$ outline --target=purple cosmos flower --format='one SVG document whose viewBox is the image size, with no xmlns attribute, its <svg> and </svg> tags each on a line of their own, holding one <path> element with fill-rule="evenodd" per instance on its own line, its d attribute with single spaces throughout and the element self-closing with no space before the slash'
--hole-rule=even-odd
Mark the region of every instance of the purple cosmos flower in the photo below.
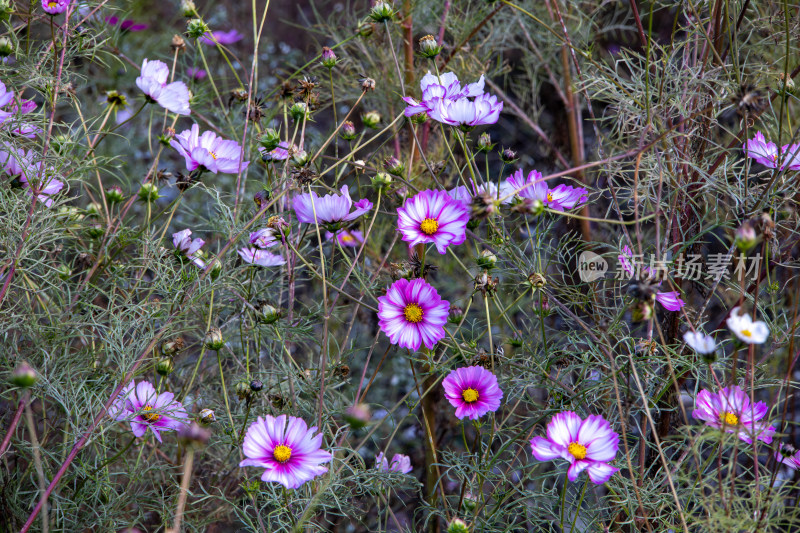
<svg viewBox="0 0 800 533">
<path fill-rule="evenodd" d="M 568 480 L 575 482 L 582 471 L 586 470 L 591 480 L 596 484 L 604 484 L 619 469 L 607 464 L 616 457 L 619 445 L 619 435 L 612 430 L 609 422 L 599 415 L 590 415 L 584 420 L 574 412 L 566 411 L 555 415 L 547 425 L 547 438 L 537 436 L 530 441 L 533 454 L 538 461 L 549 461 L 561 458 L 569 461 L 571 465 L 567 472 Z"/>
<path fill-rule="evenodd" d="M 51 207 L 54 201 L 51 197 L 61 191 L 65 186 L 64 182 L 51 175 L 52 169 L 45 169 L 36 180 L 32 186 L 24 174 L 20 178 L 23 188 L 26 188 L 31 196 L 35 196 L 37 200 L 49 207 Z M 37 168 L 41 170 L 43 167 L 43 163 L 39 163 Z"/>
<path fill-rule="evenodd" d="M 253 247 L 248 247 L 238 250 L 238 253 L 244 262 L 251 264 L 264 267 L 271 267 L 285 265 L 285 261 L 281 256 Z"/>
<path fill-rule="evenodd" d="M 178 255 L 186 258 L 200 268 L 205 268 L 206 264 L 199 255 L 200 248 L 205 244 L 204 240 L 199 238 L 192 240 L 191 236 L 192 232 L 189 228 L 183 230 L 172 235 L 173 244 Z"/>
<path fill-rule="evenodd" d="M 4 108 L 15 101 L 15 95 L 13 91 L 8 91 L 4 83 L 0 82 L 0 124 L 3 124 L 9 118 L 15 114 L 13 109 L 7 111 L 2 108 Z"/>
<path fill-rule="evenodd" d="M 489 412 L 494 412 L 499 408 L 503 394 L 498 385 L 496 376 L 488 370 L 480 366 L 471 366 L 452 370 L 442 382 L 446 397 L 452 406 L 456 408 L 455 415 L 459 420 L 468 417 L 473 420 L 477 419 Z"/>
<path fill-rule="evenodd" d="M 456 100 L 460 98 L 474 98 L 484 94 L 484 76 L 480 78 L 478 82 L 468 85 L 462 88 L 459 81 L 454 73 L 448 72 L 438 76 L 429 72 L 421 79 L 422 100 L 418 101 L 410 97 L 404 97 L 403 100 L 409 105 L 403 113 L 408 117 L 421 113 L 434 113 L 442 100 Z"/>
<path fill-rule="evenodd" d="M 285 160 L 289 158 L 289 153 L 290 147 L 288 142 L 281 141 L 277 147 L 272 150 L 268 152 L 262 147 L 259 147 L 259 151 L 260 151 L 262 155 L 262 159 L 266 161 L 281 161 Z"/>
<path fill-rule="evenodd" d="M 33 152 L 29 151 L 26 153 L 24 149 L 5 146 L 0 152 L 0 163 L 4 172 L 13 177 L 20 176 L 24 174 L 32 165 Z"/>
<path fill-rule="evenodd" d="M 417 352 L 423 342 L 427 349 L 432 349 L 445 335 L 444 327 L 449 311 L 449 302 L 441 299 L 436 290 L 423 279 L 418 278 L 413 280 L 400 279 L 391 285 L 384 296 L 378 298 L 379 306 L 378 313 L 380 329 L 388 336 L 391 343 Z"/>
<path fill-rule="evenodd" d="M 267 414 L 266 418 L 259 417 L 248 429 L 243 442 L 243 453 L 248 458 L 240 462 L 239 467 L 252 466 L 261 467 L 265 469 L 261 477 L 262 481 L 279 483 L 289 489 L 298 488 L 308 481 L 327 472 L 327 467 L 322 465 L 331 461 L 333 454 L 321 449 L 322 433 L 315 435 L 316 427 L 308 428 L 305 422 L 300 418 L 283 415 L 276 417 Z"/>
<path fill-rule="evenodd" d="M 723 388 L 719 393 L 712 393 L 707 390 L 701 390 L 696 399 L 696 409 L 691 413 L 694 418 L 704 421 L 708 426 L 718 429 L 723 429 L 729 433 L 736 433 L 740 439 L 751 444 L 753 436 L 766 443 L 771 443 L 775 428 L 766 421 L 761 421 L 767 414 L 768 408 L 764 402 L 751 403 L 746 393 L 738 386 Z"/>
<path fill-rule="evenodd" d="M 45 165 L 44 161 L 35 161 L 40 157 L 31 150 L 25 151 L 21 148 L 5 147 L 0 153 L 0 164 L 5 172 L 12 177 L 16 177 L 31 196 L 35 196 L 39 201 L 49 207 L 53 204 L 52 196 L 60 192 L 65 186 L 64 182 L 57 178 L 53 168 Z M 32 183 L 28 178 L 32 176 Z"/>
<path fill-rule="evenodd" d="M 200 136 L 198 124 L 193 124 L 191 130 L 186 130 L 176 136 L 170 141 L 170 145 L 174 148 L 185 158 L 187 170 L 192 171 L 200 167 L 213 173 L 236 173 L 243 170 L 249 165 L 249 161 L 243 161 L 240 168 L 239 161 L 243 151 L 237 142 L 223 139 L 210 131 L 206 131 Z"/>
<path fill-rule="evenodd" d="M 466 97 L 455 99 L 438 99 L 430 113 L 430 118 L 446 124 L 468 128 L 483 125 L 495 124 L 499 120 L 499 115 L 503 108 L 503 102 L 498 101 L 496 96 L 485 93 L 472 100 Z"/>
<path fill-rule="evenodd" d="M 187 75 L 192 78 L 198 81 L 207 78 L 207 72 L 203 69 L 191 67 L 187 67 Z"/>
<path fill-rule="evenodd" d="M 280 243 L 280 239 L 276 237 L 275 231 L 271 228 L 263 228 L 251 233 L 250 232 L 249 242 L 257 247 L 262 249 L 270 247 Z"/>
<path fill-rule="evenodd" d="M 782 169 L 796 170 L 800 170 L 800 143 L 789 145 L 785 145 L 781 148 L 782 156 L 783 156 Z"/>
<path fill-rule="evenodd" d="M 162 442 L 160 432 L 180 429 L 186 422 L 188 416 L 182 404 L 174 399 L 173 393 L 169 392 L 158 394 L 150 382 L 142 381 L 137 385 L 132 380 L 122 391 L 108 411 L 109 416 L 118 421 L 129 421 L 133 434 L 137 437 L 143 437 L 149 427 L 158 441 Z"/>
<path fill-rule="evenodd" d="M 42 0 L 41 4 L 44 11 L 52 15 L 56 15 L 66 11 L 71 1 L 72 0 Z"/>
<path fill-rule="evenodd" d="M 753 139 L 749 139 L 743 146 L 744 151 L 746 156 L 754 159 L 759 163 L 770 168 L 776 168 L 777 166 L 780 153 L 776 144 L 772 142 L 767 142 L 763 134 L 759 130 Z"/>
<path fill-rule="evenodd" d="M 507 179 L 510 185 L 521 198 L 536 201 L 541 201 L 543 205 L 551 209 L 562 212 L 584 204 L 588 199 L 588 191 L 583 188 L 576 188 L 562 184 L 550 189 L 538 171 L 532 170 L 523 180 L 523 172 L 521 168 Z"/>
<path fill-rule="evenodd" d="M 119 26 L 122 31 L 137 32 L 145 30 L 149 27 L 148 24 L 138 23 L 132 20 L 126 19 L 127 20 L 122 20 L 116 16 L 111 16 L 104 19 L 106 23 L 112 26 Z"/>
<path fill-rule="evenodd" d="M 677 291 L 671 291 L 669 292 L 657 292 L 655 297 L 657 302 L 661 304 L 664 308 L 670 311 L 680 311 L 685 306 L 685 302 L 679 297 L 680 293 Z"/>
<path fill-rule="evenodd" d="M 312 224 L 317 221 L 323 224 L 336 224 L 353 220 L 361 216 L 373 208 L 373 204 L 367 199 L 363 199 L 353 204 L 347 185 L 343 185 L 340 190 L 342 195 L 330 194 L 320 198 L 315 192 L 300 194 L 293 198 L 293 207 L 299 222 Z M 355 210 L 350 211 L 354 205 Z"/>
<path fill-rule="evenodd" d="M 237 30 L 233 29 L 229 31 L 217 31 L 211 32 L 199 38 L 199 41 L 207 45 L 215 46 L 216 44 L 229 45 L 239 41 L 244 37 Z"/>
<path fill-rule="evenodd" d="M 464 242 L 466 235 L 466 226 L 469 220 L 469 212 L 467 208 L 461 201 L 455 200 L 446 192 L 435 190 L 424 190 L 406 201 L 403 206 L 397 209 L 398 217 L 398 229 L 401 233 L 404 241 L 408 242 L 410 248 L 419 243 L 434 243 L 440 254 L 446 253 L 446 248 L 450 245 L 457 245 Z"/>
<path fill-rule="evenodd" d="M 401 454 L 394 454 L 390 465 L 383 452 L 381 452 L 376 457 L 376 468 L 382 472 L 398 472 L 403 474 L 407 474 L 412 471 L 412 468 L 409 456 Z"/>
<path fill-rule="evenodd" d="M 363 232 L 356 230 L 346 230 L 342 229 L 335 233 L 335 237 L 341 246 L 346 247 L 354 247 L 358 246 L 364 242 Z M 334 234 L 330 232 L 326 232 L 325 237 L 326 240 L 331 240 L 334 238 Z"/>
<path fill-rule="evenodd" d="M 154 101 L 167 110 L 180 115 L 190 115 L 190 91 L 182 81 L 167 83 L 169 76 L 169 67 L 161 61 L 144 59 L 141 68 L 140 76 L 136 78 L 136 84 L 150 100 Z"/>
<path fill-rule="evenodd" d="M 780 443 L 777 450 L 775 452 L 775 458 L 778 462 L 783 464 L 794 470 L 800 469 L 800 453 L 791 445 Z"/>
</svg>

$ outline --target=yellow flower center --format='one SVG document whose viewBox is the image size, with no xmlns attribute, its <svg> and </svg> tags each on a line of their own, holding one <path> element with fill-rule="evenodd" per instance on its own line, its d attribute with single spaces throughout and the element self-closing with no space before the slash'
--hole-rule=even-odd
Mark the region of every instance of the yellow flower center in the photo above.
<svg viewBox="0 0 800 533">
<path fill-rule="evenodd" d="M 292 453 L 291 449 L 287 446 L 283 445 L 279 445 L 274 448 L 273 452 L 273 456 L 275 460 L 281 463 L 287 462 L 290 458 Z"/>
<path fill-rule="evenodd" d="M 57 7 L 58 3 L 57 1 L 49 1 L 48 3 L 48 7 L 50 8 L 54 8 Z"/>
<path fill-rule="evenodd" d="M 218 158 L 217 154 L 215 152 L 211 151 L 209 151 L 209 155 L 215 160 Z"/>
<path fill-rule="evenodd" d="M 430 218 L 425 218 L 420 224 L 420 230 L 424 233 L 428 235 L 432 235 L 438 230 L 439 226 L 438 221 Z"/>
<path fill-rule="evenodd" d="M 725 425 L 733 426 L 737 426 L 739 423 L 739 418 L 734 414 L 730 412 L 726 412 L 719 415 L 721 419 Z"/>
<path fill-rule="evenodd" d="M 587 450 L 585 446 L 576 442 L 574 442 L 569 444 L 568 448 L 568 452 L 576 458 L 576 459 L 581 460 L 585 459 L 587 454 Z"/>
<path fill-rule="evenodd" d="M 153 406 L 146 405 L 143 409 L 145 412 L 140 416 L 148 422 L 153 423 L 160 419 L 161 415 L 156 413 L 148 412 L 153 410 Z"/>
<path fill-rule="evenodd" d="M 479 400 L 479 395 L 478 391 L 472 388 L 468 388 L 462 392 L 462 397 L 466 403 L 473 403 Z"/>
<path fill-rule="evenodd" d="M 342 234 L 341 241 L 344 243 L 350 243 L 354 242 L 355 238 L 352 236 L 348 234 L 344 234 L 343 236 Z"/>
<path fill-rule="evenodd" d="M 750 338 L 752 336 L 752 332 L 748 329 L 743 329 L 742 331 L 741 329 L 741 334 L 746 337 Z"/>
<path fill-rule="evenodd" d="M 407 321 L 413 323 L 417 323 L 421 322 L 423 315 L 423 311 L 421 307 L 417 304 L 411 303 L 406 306 L 404 310 L 404 315 Z"/>
</svg>

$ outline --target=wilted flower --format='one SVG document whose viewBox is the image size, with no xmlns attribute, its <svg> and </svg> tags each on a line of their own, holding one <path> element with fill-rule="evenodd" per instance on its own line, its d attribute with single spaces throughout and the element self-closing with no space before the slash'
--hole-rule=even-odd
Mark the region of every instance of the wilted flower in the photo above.
<svg viewBox="0 0 800 533">
<path fill-rule="evenodd" d="M 293 200 L 293 207 L 299 222 L 304 223 L 336 224 L 351 221 L 361 216 L 373 208 L 373 204 L 367 199 L 363 199 L 353 204 L 347 184 L 340 188 L 341 195 L 329 194 L 321 198 L 314 192 L 306 193 L 295 196 Z M 357 209 L 350 211 L 352 207 Z"/>
<path fill-rule="evenodd" d="M 446 397 L 452 406 L 456 408 L 455 416 L 460 419 L 467 417 L 473 420 L 477 419 L 489 412 L 494 412 L 499 408 L 503 394 L 498 385 L 496 376 L 490 371 L 480 366 L 472 366 L 453 370 L 442 382 Z"/>
<path fill-rule="evenodd" d="M 150 100 L 155 102 L 167 110 L 180 115 L 190 115 L 189 99 L 190 93 L 186 85 L 181 81 L 167 83 L 169 76 L 169 67 L 161 61 L 144 59 L 142 64 L 140 76 L 136 80 L 136 84 Z"/>
<path fill-rule="evenodd" d="M 173 393 L 169 392 L 158 394 L 150 382 L 142 381 L 138 385 L 131 381 L 121 392 L 108 411 L 109 416 L 118 421 L 129 421 L 133 434 L 137 437 L 143 437 L 149 428 L 159 442 L 163 442 L 159 432 L 177 430 L 184 426 L 188 416 L 182 404 L 174 399 Z"/>
<path fill-rule="evenodd" d="M 208 32 L 197 40 L 202 43 L 207 45 L 214 46 L 217 44 L 224 45 L 229 45 L 239 41 L 244 37 L 235 28 L 228 31 L 220 31 Z"/>
<path fill-rule="evenodd" d="M 326 232 L 325 237 L 326 240 L 333 240 L 335 237 L 339 244 L 344 247 L 354 247 L 358 246 L 364 242 L 363 232 L 356 230 L 350 230 L 340 229 L 334 233 Z"/>
<path fill-rule="evenodd" d="M 359 80 L 363 92 L 374 91 L 376 86 L 376 82 L 373 78 L 365 77 Z"/>
<path fill-rule="evenodd" d="M 68 9 L 71 0 L 42 0 L 41 4 L 44 11 L 51 15 L 56 15 L 62 13 Z"/>
<path fill-rule="evenodd" d="M 263 228 L 250 233 L 249 242 L 259 248 L 266 248 L 271 247 L 282 242 L 276 237 L 274 228 Z"/>
<path fill-rule="evenodd" d="M 388 462 L 384 453 L 380 452 L 376 457 L 376 468 L 382 472 L 396 472 L 404 474 L 410 473 L 413 469 L 411 465 L 410 458 L 409 456 L 402 454 L 395 454 L 392 459 L 391 463 Z"/>
<path fill-rule="evenodd" d="M 695 418 L 704 421 L 708 426 L 718 429 L 723 429 L 729 433 L 735 433 L 743 442 L 752 443 L 753 437 L 769 444 L 776 429 L 766 421 L 760 422 L 767 414 L 768 408 L 764 402 L 751 403 L 747 394 L 738 386 L 726 387 L 717 393 L 712 393 L 707 390 L 702 390 L 697 394 L 695 409 L 691 414 Z"/>
<path fill-rule="evenodd" d="M 738 306 L 731 310 L 730 317 L 725 321 L 728 327 L 739 339 L 748 344 L 760 344 L 764 343 L 769 335 L 769 327 L 762 321 L 753 321 L 749 314 L 739 315 L 740 307 Z"/>
<path fill-rule="evenodd" d="M 469 220 L 469 212 L 462 202 L 453 199 L 446 192 L 435 190 L 424 190 L 406 201 L 403 206 L 397 209 L 398 217 L 398 229 L 402 235 L 402 239 L 412 247 L 419 243 L 434 243 L 440 254 L 445 254 L 448 246 L 462 244 L 466 237 L 466 225 Z"/>
<path fill-rule="evenodd" d="M 198 419 L 201 424 L 205 425 L 209 425 L 216 421 L 216 416 L 213 410 L 207 408 L 201 410 L 198 415 Z"/>
<path fill-rule="evenodd" d="M 264 418 L 259 417 L 249 428 L 243 441 L 243 453 L 248 458 L 240 462 L 239 467 L 252 466 L 265 468 L 260 480 L 267 482 L 276 482 L 289 489 L 298 488 L 311 479 L 327 472 L 327 467 L 321 465 L 331 461 L 332 454 L 321 449 L 322 433 L 315 435 L 316 427 L 308 428 L 305 422 L 300 418 L 283 415 L 276 417 L 268 415 Z"/>
<path fill-rule="evenodd" d="M 173 244 L 179 256 L 189 259 L 193 263 L 200 268 L 205 268 L 206 264 L 200 256 L 199 252 L 205 241 L 199 238 L 192 240 L 191 236 L 192 232 L 189 228 L 172 234 Z"/>
<path fill-rule="evenodd" d="M 193 124 L 191 130 L 186 130 L 171 139 L 169 144 L 179 152 L 185 159 L 187 170 L 192 171 L 200 167 L 213 173 L 236 173 L 244 170 L 249 164 L 248 160 L 239 165 L 239 161 L 242 156 L 242 150 L 237 142 L 223 139 L 210 131 L 206 131 L 200 136 L 198 124 Z"/>
<path fill-rule="evenodd" d="M 685 342 L 696 352 L 705 355 L 714 352 L 716 348 L 716 342 L 712 337 L 699 331 L 686 331 L 683 336 Z"/>
<path fill-rule="evenodd" d="M 386 294 L 378 298 L 379 305 L 378 312 L 380 329 L 389 337 L 390 342 L 416 352 L 423 343 L 430 350 L 445 336 L 444 326 L 447 320 L 450 302 L 441 299 L 435 288 L 422 279 L 399 279 L 388 288 Z"/>
<path fill-rule="evenodd" d="M 607 464 L 616 457 L 619 445 L 619 435 L 612 430 L 609 422 L 599 415 L 590 415 L 584 420 L 574 412 L 566 411 L 555 415 L 547 425 L 547 438 L 536 436 L 531 441 L 532 453 L 538 461 L 549 461 L 560 458 L 565 459 L 571 463 L 567 473 L 569 481 L 576 481 L 582 471 L 586 470 L 591 480 L 597 484 L 605 484 L 618 469 Z"/>
<path fill-rule="evenodd" d="M 255 265 L 265 267 L 281 266 L 287 262 L 280 256 L 254 247 L 246 247 L 238 250 L 238 253 L 244 262 Z"/>
</svg>

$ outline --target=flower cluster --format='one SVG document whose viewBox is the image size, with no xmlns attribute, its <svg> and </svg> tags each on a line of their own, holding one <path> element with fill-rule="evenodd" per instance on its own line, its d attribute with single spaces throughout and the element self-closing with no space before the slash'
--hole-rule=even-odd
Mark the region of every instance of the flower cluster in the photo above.
<svg viewBox="0 0 800 533">
<path fill-rule="evenodd" d="M 461 84 L 456 75 L 451 72 L 438 75 L 428 72 L 422 79 L 420 84 L 423 98 L 419 101 L 409 96 L 402 99 L 409 105 L 403 113 L 408 117 L 425 113 L 436 121 L 450 125 L 462 127 L 466 129 L 481 125 L 487 125 L 496 123 L 503 108 L 503 102 L 498 101 L 496 96 L 484 92 L 484 76 L 480 78 L 478 82 L 469 84 L 462 88 Z"/>
</svg>

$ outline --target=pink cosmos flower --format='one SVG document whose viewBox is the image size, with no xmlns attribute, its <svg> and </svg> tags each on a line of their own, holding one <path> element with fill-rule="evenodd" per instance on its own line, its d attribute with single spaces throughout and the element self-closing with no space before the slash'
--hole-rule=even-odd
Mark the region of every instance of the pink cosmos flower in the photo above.
<svg viewBox="0 0 800 533">
<path fill-rule="evenodd" d="M 211 32 L 199 38 L 199 41 L 207 45 L 215 46 L 217 43 L 223 45 L 229 45 L 239 41 L 244 37 L 237 30 L 233 29 L 228 31 L 217 31 Z"/>
<path fill-rule="evenodd" d="M 521 168 L 508 178 L 508 182 L 521 198 L 536 201 L 541 201 L 543 205 L 551 209 L 562 212 L 584 204 L 588 199 L 588 190 L 561 184 L 553 188 L 549 188 L 538 171 L 532 170 L 523 180 L 523 172 Z"/>
<path fill-rule="evenodd" d="M 250 232 L 249 242 L 257 247 L 262 249 L 270 247 L 280 243 L 281 241 L 276 235 L 274 230 L 271 228 L 263 228 L 251 233 Z"/>
<path fill-rule="evenodd" d="M 142 65 L 140 75 L 136 80 L 136 84 L 150 100 L 154 101 L 167 110 L 180 115 L 190 115 L 190 91 L 182 81 L 167 83 L 169 76 L 169 67 L 161 61 L 144 59 Z"/>
<path fill-rule="evenodd" d="M 746 393 L 738 386 L 726 387 L 717 393 L 712 393 L 707 390 L 701 390 L 696 399 L 696 409 L 691 413 L 694 418 L 704 421 L 707 425 L 716 429 L 723 429 L 729 433 L 736 433 L 741 440 L 751 444 L 754 436 L 763 442 L 770 443 L 775 432 L 775 428 L 762 420 L 767 414 L 768 408 L 764 402 L 751 403 Z"/>
<path fill-rule="evenodd" d="M 656 301 L 662 305 L 666 309 L 670 311 L 680 311 L 685 306 L 685 302 L 679 297 L 680 293 L 677 291 L 671 291 L 667 292 L 656 292 Z"/>
<path fill-rule="evenodd" d="M 255 265 L 265 267 L 270 267 L 285 265 L 285 261 L 281 256 L 253 247 L 247 247 L 238 250 L 238 253 L 244 262 Z"/>
<path fill-rule="evenodd" d="M 268 415 L 264 418 L 259 417 L 248 429 L 243 442 L 243 452 L 247 458 L 239 463 L 239 467 L 252 466 L 265 468 L 260 480 L 267 482 L 276 482 L 289 489 L 298 488 L 308 481 L 327 472 L 327 467 L 322 465 L 331 461 L 333 454 L 321 449 L 322 433 L 315 435 L 316 427 L 309 428 L 302 419 L 285 415 L 275 417 Z"/>
<path fill-rule="evenodd" d="M 452 406 L 456 408 L 455 415 L 459 420 L 468 417 L 473 420 L 477 419 L 489 412 L 494 412 L 499 408 L 503 394 L 498 385 L 496 376 L 488 370 L 480 366 L 471 366 L 452 370 L 442 382 L 446 397 Z"/>
<path fill-rule="evenodd" d="M 436 290 L 423 279 L 419 278 L 413 280 L 399 279 L 388 288 L 386 294 L 378 298 L 379 306 L 378 313 L 380 329 L 388 336 L 391 343 L 410 350 L 417 351 L 423 343 L 428 349 L 432 349 L 445 335 L 444 327 L 449 311 L 449 302 L 441 299 Z"/>
<path fill-rule="evenodd" d="M 495 124 L 499 119 L 499 115 L 503 108 L 503 102 L 498 101 L 496 96 L 485 93 L 472 100 L 466 97 L 455 99 L 438 99 L 430 113 L 430 117 L 440 122 L 450 125 L 462 127 L 468 129 L 480 125 Z"/>
<path fill-rule="evenodd" d="M 619 445 L 619 435 L 612 430 L 609 422 L 599 415 L 590 415 L 584 420 L 574 412 L 566 411 L 555 415 L 547 425 L 547 438 L 537 436 L 530 441 L 533 454 L 538 461 L 549 461 L 561 458 L 567 460 L 571 465 L 567 472 L 568 480 L 575 482 L 582 471 L 586 470 L 592 482 L 599 484 L 606 483 L 615 472 L 619 469 L 607 464 L 615 458 Z"/>
<path fill-rule="evenodd" d="M 210 131 L 206 131 L 200 136 L 198 124 L 193 124 L 191 130 L 185 130 L 170 140 L 170 145 L 174 148 L 185 158 L 187 170 L 192 171 L 200 167 L 213 173 L 236 173 L 243 170 L 249 165 L 249 161 L 243 161 L 240 168 L 239 161 L 243 151 L 237 142 L 223 139 Z"/>
<path fill-rule="evenodd" d="M 112 26 L 119 26 L 122 31 L 137 32 L 145 30 L 149 27 L 148 24 L 138 23 L 132 20 L 127 19 L 123 20 L 116 16 L 112 16 L 104 18 L 106 23 Z"/>
<path fill-rule="evenodd" d="M 54 169 L 41 161 L 37 161 L 40 156 L 31 150 L 26 151 L 21 148 L 6 147 L 0 151 L 0 164 L 2 168 L 9 176 L 16 177 L 29 194 L 48 207 L 52 207 L 53 201 L 52 196 L 60 192 L 65 186 L 64 182 L 57 178 Z M 32 176 L 32 182 L 28 179 Z"/>
<path fill-rule="evenodd" d="M 137 385 L 132 380 L 122 391 L 108 411 L 109 416 L 118 421 L 129 421 L 133 434 L 137 437 L 143 437 L 149 427 L 158 441 L 162 442 L 160 432 L 180 429 L 186 422 L 188 416 L 182 404 L 174 399 L 173 393 L 169 392 L 158 394 L 150 382 L 142 381 Z"/>
<path fill-rule="evenodd" d="M 782 169 L 796 170 L 800 170 L 800 143 L 789 145 L 785 145 L 781 148 L 782 156 L 783 156 Z"/>
<path fill-rule="evenodd" d="M 419 243 L 434 243 L 440 254 L 445 254 L 448 245 L 457 245 L 463 243 L 466 237 L 466 226 L 469 220 L 469 211 L 463 203 L 450 197 L 446 192 L 435 190 L 424 190 L 413 197 L 406 200 L 403 206 L 397 209 L 398 217 L 398 229 L 401 233 L 404 241 L 408 242 L 410 248 Z"/>
<path fill-rule="evenodd" d="M 408 117 L 424 112 L 432 114 L 443 100 L 457 100 L 461 98 L 476 98 L 484 93 L 484 76 L 480 78 L 478 82 L 462 87 L 456 75 L 451 72 L 444 73 L 440 75 L 433 74 L 429 71 L 422 79 L 420 84 L 422 93 L 422 100 L 418 101 L 410 97 L 404 97 L 403 100 L 409 105 L 403 113 Z"/>
<path fill-rule="evenodd" d="M 192 240 L 191 236 L 192 232 L 189 228 L 172 234 L 173 244 L 179 256 L 186 258 L 200 268 L 205 268 L 205 263 L 198 253 L 205 242 L 204 240 L 199 238 Z"/>
<path fill-rule="evenodd" d="M 356 230 L 346 230 L 342 229 L 335 233 L 335 237 L 340 245 L 344 247 L 354 247 L 358 246 L 364 242 L 363 232 Z M 326 240 L 331 240 L 334 238 L 334 234 L 330 232 L 326 232 L 325 237 Z"/>
<path fill-rule="evenodd" d="M 382 472 L 396 472 L 404 474 L 407 474 L 411 472 L 413 468 L 412 468 L 409 456 L 401 454 L 394 454 L 390 465 L 383 452 L 381 452 L 376 457 L 376 468 Z"/>
<path fill-rule="evenodd" d="M 759 163 L 770 168 L 777 168 L 780 153 L 776 144 L 772 142 L 767 142 L 763 134 L 759 130 L 753 139 L 749 139 L 743 146 L 744 151 L 746 156 L 754 159 Z"/>
<path fill-rule="evenodd" d="M 330 194 L 320 198 L 315 192 L 300 194 L 293 198 L 293 207 L 299 222 L 313 224 L 317 221 L 322 224 L 338 224 L 356 219 L 372 209 L 373 205 L 368 199 L 363 199 L 353 204 L 347 185 L 343 185 L 340 190 L 342 195 Z M 350 211 L 354 205 L 356 210 Z"/>
<path fill-rule="evenodd" d="M 44 11 L 52 15 L 56 15 L 66 11 L 71 1 L 72 0 L 42 0 L 41 4 Z"/>
<path fill-rule="evenodd" d="M 795 470 L 800 469 L 800 453 L 793 446 L 783 443 L 779 443 L 778 449 L 775 452 L 774 456 L 777 461 L 789 467 L 790 469 Z"/>
</svg>

